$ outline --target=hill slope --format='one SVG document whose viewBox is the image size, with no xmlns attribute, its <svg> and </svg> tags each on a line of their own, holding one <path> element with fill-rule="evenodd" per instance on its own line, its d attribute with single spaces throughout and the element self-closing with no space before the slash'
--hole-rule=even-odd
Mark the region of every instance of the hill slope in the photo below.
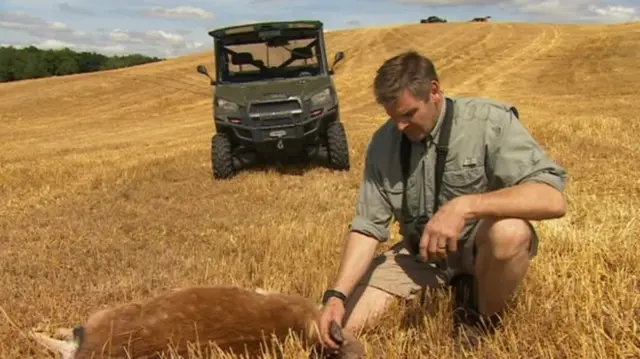
<svg viewBox="0 0 640 359">
<path fill-rule="evenodd" d="M 637 218 L 640 205 L 640 182 L 637 178 L 640 75 L 640 24 L 594 26 L 491 23 L 449 23 L 333 32 L 326 34 L 331 56 L 340 49 L 347 55 L 334 75 L 342 104 L 341 113 L 349 138 L 353 167 L 350 173 L 336 173 L 320 168 L 282 174 L 270 168 L 243 172 L 227 183 L 210 179 L 211 93 L 205 78 L 194 71 L 197 64 L 211 62 L 210 52 L 128 69 L 0 85 L 0 171 L 1 305 L 17 324 L 28 328 L 46 320 L 61 326 L 80 321 L 92 310 L 178 286 L 208 283 L 234 283 L 293 291 L 318 299 L 337 269 L 342 240 L 352 214 L 362 170 L 363 151 L 374 129 L 385 120 L 384 112 L 373 102 L 371 83 L 377 67 L 389 56 L 413 47 L 434 59 L 447 94 L 492 97 L 517 104 L 523 121 L 552 157 L 568 168 L 571 179 L 567 190 L 570 210 L 564 219 L 536 224 L 542 238 L 539 256 L 531 265 L 520 302 L 504 333 L 497 335 L 485 351 L 496 357 L 508 357 L 517 351 L 521 357 L 629 357 L 640 354 L 638 339 L 640 228 Z M 425 318 L 427 328 L 401 328 L 402 316 L 394 310 L 386 323 L 362 335 L 371 348 L 384 348 L 389 358 L 406 351 L 443 357 L 449 354 L 447 311 L 443 308 Z M 1 357 L 42 357 L 11 326 L 0 326 Z"/>
</svg>

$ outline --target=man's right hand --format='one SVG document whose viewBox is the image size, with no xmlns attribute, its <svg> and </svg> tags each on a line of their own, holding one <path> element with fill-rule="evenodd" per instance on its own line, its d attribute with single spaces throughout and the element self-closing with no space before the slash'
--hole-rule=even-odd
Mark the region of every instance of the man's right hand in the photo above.
<svg viewBox="0 0 640 359">
<path fill-rule="evenodd" d="M 330 331 L 330 324 L 333 320 L 342 327 L 343 320 L 345 313 L 344 303 L 338 298 L 330 298 L 322 309 L 319 326 L 320 332 L 320 340 L 325 348 L 332 352 L 336 352 L 341 346 L 331 338 Z"/>
<path fill-rule="evenodd" d="M 338 277 L 333 287 L 348 296 L 359 280 L 363 275 L 372 261 L 378 242 L 376 239 L 356 232 L 350 232 L 349 236 L 346 242 L 338 273 Z M 342 328 L 345 312 L 345 305 L 340 298 L 332 297 L 327 300 L 321 312 L 319 327 L 321 344 L 328 351 L 337 351 L 341 346 L 331 338 L 331 322 L 334 321 Z"/>
</svg>

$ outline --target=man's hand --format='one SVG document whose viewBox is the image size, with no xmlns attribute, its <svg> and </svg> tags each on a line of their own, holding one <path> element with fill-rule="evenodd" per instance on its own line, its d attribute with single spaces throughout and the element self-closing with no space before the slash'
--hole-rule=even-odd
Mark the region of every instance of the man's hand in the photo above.
<svg viewBox="0 0 640 359">
<path fill-rule="evenodd" d="M 338 351 L 340 346 L 331 338 L 330 331 L 330 324 L 332 320 L 342 326 L 342 324 L 345 312 L 345 308 L 343 302 L 338 298 L 330 298 L 322 310 L 319 326 L 320 332 L 320 339 L 323 345 L 329 351 L 334 353 Z"/>
<path fill-rule="evenodd" d="M 435 258 L 444 258 L 447 254 L 448 249 L 451 253 L 457 251 L 457 241 L 461 231 L 464 227 L 465 221 L 471 211 L 469 202 L 467 197 L 461 196 L 454 199 L 446 203 L 434 214 L 425 227 L 421 238 L 419 247 L 421 256 L 424 261 Z"/>
</svg>

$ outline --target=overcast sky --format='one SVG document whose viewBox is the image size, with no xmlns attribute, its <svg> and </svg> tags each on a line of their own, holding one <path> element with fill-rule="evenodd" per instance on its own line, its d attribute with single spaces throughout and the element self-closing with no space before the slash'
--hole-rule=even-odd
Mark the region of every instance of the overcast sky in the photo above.
<svg viewBox="0 0 640 359">
<path fill-rule="evenodd" d="M 211 43 L 206 31 L 213 28 L 253 21 L 314 18 L 323 21 L 328 30 L 402 23 L 414 23 L 431 15 L 442 16 L 451 21 L 467 21 L 473 17 L 490 15 L 496 21 L 598 22 L 615 22 L 640 20 L 640 0 L 382 0 L 188 0 L 182 1 L 172 0 L 0 0 L 0 45 L 32 45 L 43 48 L 55 48 L 67 46 L 75 50 L 90 50 L 108 54 L 137 52 L 152 56 L 171 57 L 194 52 L 209 51 Z"/>
</svg>

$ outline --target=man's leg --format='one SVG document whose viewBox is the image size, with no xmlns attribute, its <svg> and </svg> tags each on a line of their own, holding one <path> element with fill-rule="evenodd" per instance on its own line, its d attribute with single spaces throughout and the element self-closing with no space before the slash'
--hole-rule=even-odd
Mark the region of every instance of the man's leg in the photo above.
<svg viewBox="0 0 640 359">
<path fill-rule="evenodd" d="M 454 312 L 454 337 L 463 339 L 462 346 L 469 349 L 477 345 L 481 336 L 493 330 L 499 323 L 500 315 L 510 297 L 525 275 L 530 260 L 537 252 L 538 237 L 530 223 L 519 219 L 486 219 L 478 222 L 463 245 L 462 256 L 462 273 L 451 280 L 455 291 Z"/>
<path fill-rule="evenodd" d="M 354 333 L 375 321 L 386 312 L 390 305 L 397 299 L 413 299 L 424 287 L 431 287 L 435 288 L 445 285 L 443 273 L 437 269 L 423 263 L 416 262 L 414 257 L 404 248 L 401 242 L 375 259 L 369 269 L 365 274 L 348 300 L 346 306 L 344 327 Z"/>
<path fill-rule="evenodd" d="M 530 258 L 535 255 L 537 244 L 537 236 L 529 222 L 518 219 L 500 219 L 498 220 L 486 220 L 480 223 L 474 240 L 477 250 L 474 270 L 477 281 L 477 301 L 480 314 L 490 316 L 501 312 L 505 307 L 507 302 L 524 277 L 528 268 Z"/>
<path fill-rule="evenodd" d="M 365 284 L 359 284 L 355 289 L 348 301 L 345 310 L 345 329 L 354 333 L 360 331 L 366 324 L 370 324 L 375 321 L 388 310 L 389 306 L 398 298 L 395 295 L 372 286 L 368 286 Z"/>
</svg>

